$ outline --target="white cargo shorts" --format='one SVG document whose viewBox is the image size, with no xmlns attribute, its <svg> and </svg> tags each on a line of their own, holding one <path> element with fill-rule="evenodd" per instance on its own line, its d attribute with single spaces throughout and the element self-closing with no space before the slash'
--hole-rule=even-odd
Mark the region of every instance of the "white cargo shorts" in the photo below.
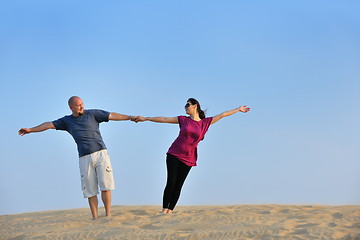
<svg viewBox="0 0 360 240">
<path fill-rule="evenodd" d="M 84 197 L 84 198 L 88 198 L 99 194 L 99 187 L 101 191 L 111 190 L 115 189 L 112 168 L 109 155 L 106 149 L 104 149 L 93 153 L 79 158 L 79 164 L 81 179 L 81 185 Z"/>
</svg>

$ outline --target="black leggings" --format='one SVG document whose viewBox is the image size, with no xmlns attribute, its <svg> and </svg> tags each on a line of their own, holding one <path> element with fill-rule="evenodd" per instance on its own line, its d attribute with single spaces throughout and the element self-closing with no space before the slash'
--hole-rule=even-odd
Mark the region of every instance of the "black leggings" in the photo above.
<svg viewBox="0 0 360 240">
<path fill-rule="evenodd" d="M 187 165 L 180 161 L 174 156 L 170 154 L 167 154 L 166 162 L 167 164 L 167 183 L 164 191 L 163 200 L 163 208 L 173 210 L 179 198 L 182 186 L 191 168 L 191 166 L 187 166 Z"/>
</svg>

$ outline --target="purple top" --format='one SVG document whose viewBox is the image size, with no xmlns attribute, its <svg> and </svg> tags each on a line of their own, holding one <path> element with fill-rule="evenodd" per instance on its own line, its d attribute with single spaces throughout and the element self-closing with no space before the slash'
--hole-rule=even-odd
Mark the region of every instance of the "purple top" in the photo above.
<svg viewBox="0 0 360 240">
<path fill-rule="evenodd" d="M 200 141 L 203 140 L 206 133 L 212 121 L 212 117 L 205 118 L 199 121 L 195 121 L 189 117 L 183 116 L 178 116 L 179 125 L 180 129 L 179 135 L 170 147 L 167 153 L 175 156 L 184 163 L 189 166 L 196 166 L 197 156 L 197 146 Z"/>
</svg>

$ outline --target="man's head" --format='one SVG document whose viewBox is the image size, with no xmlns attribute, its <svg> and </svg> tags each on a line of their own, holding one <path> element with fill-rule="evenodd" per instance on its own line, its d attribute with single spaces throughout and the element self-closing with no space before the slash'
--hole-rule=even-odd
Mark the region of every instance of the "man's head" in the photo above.
<svg viewBox="0 0 360 240">
<path fill-rule="evenodd" d="M 81 98 L 77 96 L 73 96 L 68 100 L 69 108 L 70 108 L 72 112 L 75 117 L 78 117 L 84 114 L 84 106 L 83 102 Z"/>
</svg>

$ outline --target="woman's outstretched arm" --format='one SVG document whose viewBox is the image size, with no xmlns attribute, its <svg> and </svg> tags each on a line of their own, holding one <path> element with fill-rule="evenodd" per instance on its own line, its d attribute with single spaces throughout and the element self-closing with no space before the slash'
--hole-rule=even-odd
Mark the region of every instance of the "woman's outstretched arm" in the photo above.
<svg viewBox="0 0 360 240">
<path fill-rule="evenodd" d="M 138 122 L 148 121 L 160 123 L 167 123 L 178 124 L 178 118 L 176 117 L 149 117 L 137 116 L 135 121 Z"/>
<path fill-rule="evenodd" d="M 217 115 L 213 117 L 211 124 L 214 124 L 215 123 L 224 117 L 226 117 L 234 114 L 238 112 L 248 113 L 246 112 L 251 111 L 249 110 L 251 109 L 246 106 L 242 106 L 232 110 L 226 111 Z"/>
</svg>

